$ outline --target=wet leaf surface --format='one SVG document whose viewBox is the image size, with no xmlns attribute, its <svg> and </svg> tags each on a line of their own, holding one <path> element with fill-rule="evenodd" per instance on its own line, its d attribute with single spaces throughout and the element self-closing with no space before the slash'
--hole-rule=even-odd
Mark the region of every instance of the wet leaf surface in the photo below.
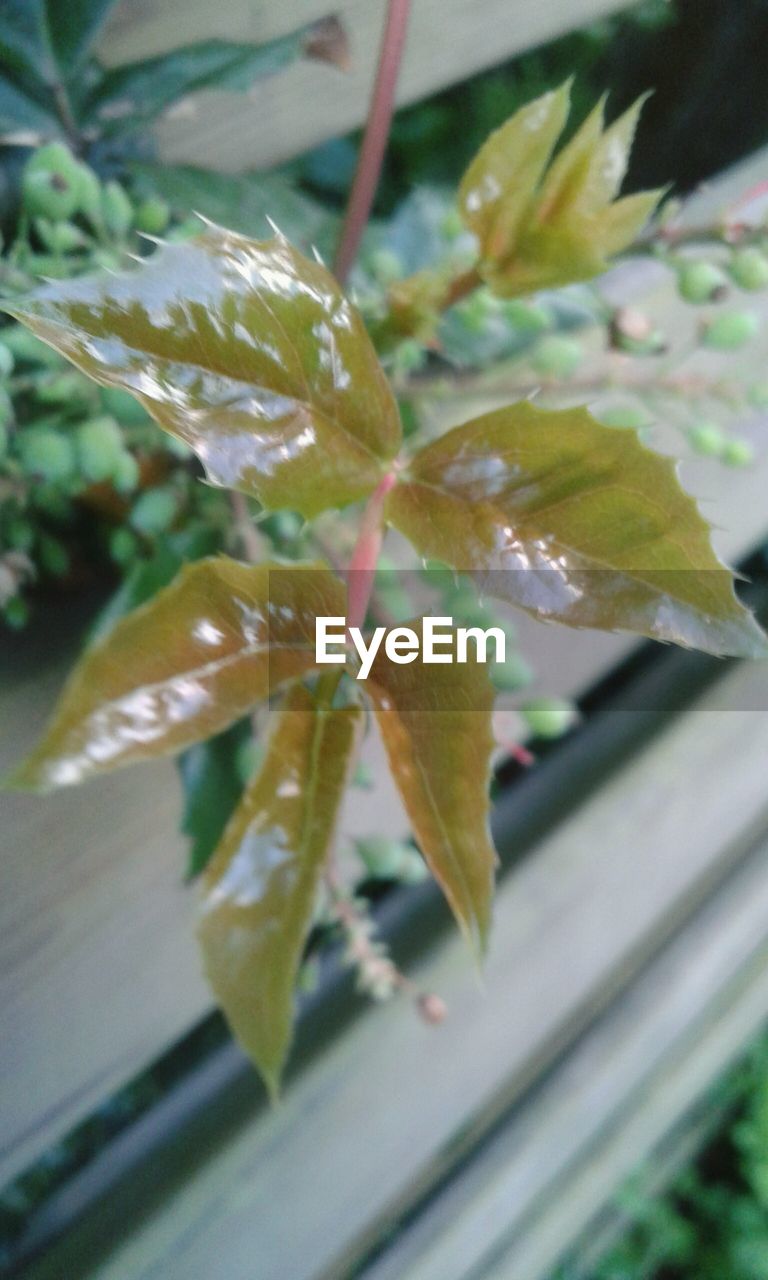
<svg viewBox="0 0 768 1280">
<path fill-rule="evenodd" d="M 387 500 L 387 518 L 410 539 L 421 555 L 472 573 L 481 591 L 509 600 L 537 617 L 574 626 L 634 632 L 720 655 L 767 656 L 766 636 L 735 596 L 732 576 L 712 550 L 709 528 L 691 497 L 680 486 L 673 461 L 645 448 L 633 431 L 603 427 L 583 408 L 544 412 L 524 402 L 487 414 L 453 430 L 418 454 Z"/>
<path fill-rule="evenodd" d="M 488 831 L 490 758 L 493 746 L 491 716 L 494 694 L 485 666 L 471 660 L 461 665 L 415 663 L 400 666 L 387 658 L 382 645 L 365 686 L 372 701 L 392 771 L 421 852 L 476 954 L 482 952 L 488 933 L 496 858 Z"/>
<path fill-rule="evenodd" d="M 363 718 L 360 707 L 332 709 L 318 703 L 304 687 L 294 688 L 279 713 L 264 763 L 247 790 L 203 876 L 199 934 L 208 979 L 237 1039 L 258 1067 L 272 1096 L 276 1095 L 282 1066 L 290 1043 L 296 977 L 311 923 L 321 874 L 332 843 L 339 807 L 349 775 Z"/>
<path fill-rule="evenodd" d="M 224 729 L 285 682 L 299 677 L 315 665 L 315 617 L 344 613 L 345 592 L 341 582 L 323 566 L 245 565 L 223 557 L 206 559 L 186 567 L 173 583 L 125 618 L 88 650 L 70 677 L 42 741 L 8 782 L 11 786 L 42 791 L 82 782 L 94 774 L 181 750 Z"/>
<path fill-rule="evenodd" d="M 130 390 L 164 429 L 188 443 L 201 459 L 211 482 L 255 495 L 267 508 L 289 507 L 308 517 L 363 497 L 373 489 L 399 448 L 401 436 L 397 407 L 362 320 L 325 267 L 304 257 L 280 236 L 261 242 L 211 226 L 201 236 L 180 244 L 167 244 L 133 271 L 54 282 L 5 308 L 99 383 Z"/>
</svg>

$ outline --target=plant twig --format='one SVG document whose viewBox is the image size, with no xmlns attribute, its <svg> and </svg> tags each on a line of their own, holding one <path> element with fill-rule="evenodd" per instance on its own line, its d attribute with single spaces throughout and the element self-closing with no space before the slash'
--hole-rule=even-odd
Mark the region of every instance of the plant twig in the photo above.
<svg viewBox="0 0 768 1280">
<path fill-rule="evenodd" d="M 369 109 L 366 127 L 333 270 L 340 283 L 344 284 L 357 253 L 364 229 L 368 221 L 379 180 L 384 153 L 389 135 L 394 104 L 395 91 L 405 38 L 411 0 L 388 0 L 387 14 L 381 43 L 378 67 Z"/>
</svg>

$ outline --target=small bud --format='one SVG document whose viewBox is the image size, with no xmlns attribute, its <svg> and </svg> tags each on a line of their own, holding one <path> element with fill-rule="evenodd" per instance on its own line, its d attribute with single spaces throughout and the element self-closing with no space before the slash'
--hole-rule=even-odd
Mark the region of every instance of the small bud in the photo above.
<svg viewBox="0 0 768 1280">
<path fill-rule="evenodd" d="M 134 220 L 136 229 L 147 234 L 159 236 L 166 230 L 170 220 L 170 209 L 167 203 L 161 197 L 153 196 L 142 201 L 137 207 Z"/>
<path fill-rule="evenodd" d="M 372 252 L 370 260 L 370 266 L 373 273 L 382 284 L 391 284 L 405 275 L 403 262 L 400 257 L 392 250 L 383 247 Z"/>
<path fill-rule="evenodd" d="M 577 717 L 573 704 L 567 700 L 551 697 L 542 697 L 526 703 L 521 709 L 521 713 L 531 731 L 535 736 L 548 739 L 553 739 L 561 736 L 573 726 Z"/>
<path fill-rule="evenodd" d="M 734 281 L 741 288 L 748 291 L 758 291 L 768 287 L 768 259 L 757 247 L 746 247 L 734 251 L 730 264 L 730 273 Z"/>
<path fill-rule="evenodd" d="M 755 453 L 753 446 L 747 439 L 735 438 L 727 441 L 722 454 L 723 461 L 728 465 L 734 467 L 748 466 L 754 461 Z"/>
<path fill-rule="evenodd" d="M 448 1007 L 441 997 L 431 993 L 419 994 L 416 1002 L 419 1013 L 423 1020 L 430 1025 L 439 1025 L 444 1022 L 448 1014 Z"/>
<path fill-rule="evenodd" d="M 721 456 L 725 446 L 726 440 L 720 428 L 716 423 L 702 422 L 691 427 L 688 432 L 688 439 L 693 449 L 700 454 L 706 456 Z"/>
<path fill-rule="evenodd" d="M 574 339 L 555 334 L 541 338 L 532 356 L 531 362 L 534 369 L 543 376 L 559 378 L 567 378 L 573 375 L 583 361 L 584 351 L 581 343 Z"/>
<path fill-rule="evenodd" d="M 664 336 L 645 313 L 633 308 L 619 308 L 613 314 L 609 327 L 609 335 L 610 345 L 615 349 L 640 356 L 658 354 L 665 349 L 666 343 Z"/>
<path fill-rule="evenodd" d="M 721 300 L 726 295 L 728 287 L 727 277 L 720 267 L 708 261 L 699 259 L 690 259 L 683 262 L 678 269 L 678 289 L 681 297 L 692 304 L 703 304 Z"/>
<path fill-rule="evenodd" d="M 754 338 L 760 327 L 759 317 L 754 312 L 728 311 L 720 314 L 703 327 L 701 338 L 704 345 L 712 349 L 727 351 L 737 350 Z"/>
<path fill-rule="evenodd" d="M 170 488 L 155 488 L 146 490 L 139 496 L 131 512 L 131 523 L 139 532 L 148 536 L 154 536 L 167 530 L 174 521 L 177 511 L 176 495 Z"/>
</svg>

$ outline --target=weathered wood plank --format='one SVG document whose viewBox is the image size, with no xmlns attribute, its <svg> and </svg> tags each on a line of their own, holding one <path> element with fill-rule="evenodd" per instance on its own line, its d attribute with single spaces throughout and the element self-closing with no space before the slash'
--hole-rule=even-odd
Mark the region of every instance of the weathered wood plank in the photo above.
<svg viewBox="0 0 768 1280">
<path fill-rule="evenodd" d="M 230 1115 L 218 1142 L 210 1123 L 204 1152 L 196 1152 L 183 1140 L 170 1156 L 164 1184 L 129 1185 L 28 1273 L 37 1280 L 60 1275 L 158 1280 L 172 1271 L 188 1280 L 207 1280 L 225 1256 L 228 1280 L 252 1280 L 254 1257 L 259 1258 L 259 1280 L 340 1278 L 383 1237 L 421 1189 L 429 1188 L 467 1143 L 467 1134 L 498 1118 L 678 929 L 768 827 L 765 768 L 768 745 L 768 715 L 741 708 L 765 706 L 766 672 L 754 666 L 735 669 L 683 719 L 666 730 L 509 875 L 500 892 L 484 992 L 480 994 L 461 942 L 453 937 L 427 957 L 417 977 L 447 997 L 452 1015 L 439 1030 L 424 1028 L 401 1001 L 365 1014 L 298 1078 L 280 1109 L 239 1127 Z M 141 1221 L 132 1217 L 131 1202 L 146 1206 Z M 737 925 L 727 929 L 731 941 L 740 934 Z M 194 1181 L 185 1177 L 196 1157 Z"/>
<path fill-rule="evenodd" d="M 349 34 L 353 63 L 350 72 L 343 75 L 317 63 L 297 63 L 280 76 L 259 82 L 247 96 L 211 90 L 190 100 L 159 125 L 157 135 L 161 153 L 168 161 L 198 163 L 224 172 L 267 167 L 359 125 L 364 120 L 374 72 L 385 5 L 357 0 L 336 5 L 309 0 L 294 0 L 280 5 L 242 1 L 217 7 L 204 0 L 173 0 L 158 6 L 147 0 L 123 0 L 104 36 L 100 52 L 109 62 L 124 62 L 177 46 L 180 32 L 186 42 L 213 37 L 263 41 L 331 11 L 337 11 Z M 398 93 L 399 105 L 410 103 L 538 43 L 622 7 L 616 0 L 516 0 L 484 0 L 481 12 L 475 0 L 414 0 Z"/>
</svg>

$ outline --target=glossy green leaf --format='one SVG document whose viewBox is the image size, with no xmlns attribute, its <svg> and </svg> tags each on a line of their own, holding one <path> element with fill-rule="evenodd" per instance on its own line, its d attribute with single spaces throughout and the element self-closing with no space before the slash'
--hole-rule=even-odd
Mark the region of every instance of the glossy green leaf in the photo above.
<svg viewBox="0 0 768 1280">
<path fill-rule="evenodd" d="M 278 717 L 264 762 L 247 790 L 203 876 L 199 932 L 207 976 L 236 1037 L 259 1068 L 273 1097 L 277 1092 L 280 1074 L 290 1041 L 295 980 L 310 927 L 321 873 L 332 843 L 339 808 L 349 776 L 362 719 L 360 707 L 333 709 L 318 704 L 304 687 L 294 688 Z"/>
<path fill-rule="evenodd" d="M 607 268 L 610 256 L 629 246 L 655 208 L 661 192 L 646 192 L 614 202 L 625 175 L 643 98 L 609 127 L 604 129 L 602 101 L 550 165 L 553 149 L 566 121 L 569 108 L 569 84 L 526 105 L 488 139 L 468 169 L 460 186 L 460 208 L 466 225 L 478 238 L 480 250 L 479 274 L 502 296 L 512 296 L 592 278 Z"/>
<path fill-rule="evenodd" d="M 673 461 L 646 448 L 632 431 L 601 426 L 583 407 L 547 412 L 524 402 L 490 413 L 456 428 L 418 454 L 388 499 L 387 516 L 425 556 L 473 573 L 482 590 L 515 603 L 538 617 L 574 626 L 633 632 L 722 655 L 766 656 L 766 638 L 750 613 L 736 600 L 732 577 L 711 548 L 710 531 L 693 500 L 680 486 Z"/>
<path fill-rule="evenodd" d="M 304 257 L 280 235 L 262 243 L 211 225 L 201 236 L 181 244 L 168 244 L 131 272 L 50 283 L 27 298 L 2 305 L 19 320 L 100 383 L 122 387 L 134 394 L 164 429 L 187 442 L 201 458 L 211 482 L 255 495 L 267 507 L 289 507 L 308 517 L 365 496 L 375 487 L 399 447 L 401 435 L 397 406 L 360 316 L 325 267 Z"/>
<path fill-rule="evenodd" d="M 11 786 L 42 791 L 82 782 L 94 774 L 180 750 L 223 729 L 284 683 L 297 678 L 315 665 L 315 616 L 343 614 L 345 593 L 341 582 L 322 565 L 246 565 L 223 557 L 204 559 L 186 567 L 172 584 L 125 618 L 88 649 L 68 681 L 43 739 L 10 780 Z"/>
<path fill-rule="evenodd" d="M 31 145 L 48 138 L 57 137 L 61 132 L 59 124 L 52 113 L 38 103 L 29 93 L 9 80 L 0 78 L 0 141 L 8 144 Z"/>
<path fill-rule="evenodd" d="M 248 720 L 241 721 L 206 741 L 195 744 L 180 755 L 177 762 L 184 796 L 181 830 L 189 838 L 188 878 L 196 877 L 204 870 L 220 841 L 227 824 L 242 796 L 243 783 L 238 764 L 239 753 L 251 735 Z"/>
<path fill-rule="evenodd" d="M 249 89 L 256 80 L 282 71 L 297 59 L 306 55 L 314 25 L 260 45 L 214 40 L 184 46 L 148 59 L 130 63 L 107 70 L 88 99 L 87 107 L 107 134 L 144 127 L 183 96 L 208 88 L 242 91 Z"/>
<path fill-rule="evenodd" d="M 464 664 L 426 664 L 418 660 L 405 666 L 391 662 L 381 646 L 364 687 L 371 698 L 392 771 L 419 846 L 431 872 L 440 885 L 461 928 L 475 951 L 481 952 L 487 939 L 496 859 L 488 831 L 490 760 L 493 743 L 490 718 L 495 695 L 485 666 L 472 659 Z"/>
</svg>

